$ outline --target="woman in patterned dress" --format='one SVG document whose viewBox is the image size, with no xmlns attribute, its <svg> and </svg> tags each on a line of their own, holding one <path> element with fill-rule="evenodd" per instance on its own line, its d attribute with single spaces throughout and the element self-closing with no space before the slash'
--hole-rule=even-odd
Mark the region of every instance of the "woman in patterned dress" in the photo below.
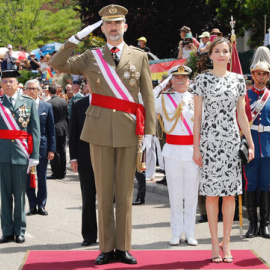
<svg viewBox="0 0 270 270">
<path fill-rule="evenodd" d="M 200 194 L 206 196 L 206 206 L 212 246 L 212 254 L 211 261 L 215 263 L 223 262 L 228 263 L 234 262 L 230 250 L 230 237 L 234 214 L 235 204 L 235 200 L 234 196 L 242 193 L 242 185 L 241 162 L 238 156 L 240 141 L 239 130 L 237 125 L 237 121 L 239 125 L 249 144 L 249 160 L 254 159 L 254 147 L 247 118 L 245 112 L 245 82 L 243 76 L 238 74 L 227 71 L 227 65 L 231 57 L 231 48 L 230 43 L 224 36 L 216 39 L 210 44 L 209 53 L 210 58 L 213 62 L 213 69 L 209 72 L 197 76 L 193 86 L 194 94 L 194 150 L 193 161 L 201 167 Z M 219 243 L 217 226 L 218 220 L 218 200 L 221 195 L 223 199 L 222 211 L 223 215 L 223 240 Z M 220 250 L 223 250 L 223 260 L 220 255 Z M 236 121 L 236 109 L 237 111 L 237 119 Z"/>
</svg>

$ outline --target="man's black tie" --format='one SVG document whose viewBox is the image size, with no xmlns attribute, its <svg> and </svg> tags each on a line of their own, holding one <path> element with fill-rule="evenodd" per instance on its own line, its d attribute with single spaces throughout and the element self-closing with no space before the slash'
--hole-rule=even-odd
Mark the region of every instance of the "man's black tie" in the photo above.
<svg viewBox="0 0 270 270">
<path fill-rule="evenodd" d="M 12 107 L 12 109 L 14 109 L 13 102 L 13 98 L 11 97 L 10 96 L 9 101 Z"/>
<path fill-rule="evenodd" d="M 120 60 L 116 53 L 120 51 L 119 48 L 115 47 L 114 46 L 111 50 L 112 56 L 114 60 L 116 67 L 117 67 L 120 61 Z"/>
</svg>

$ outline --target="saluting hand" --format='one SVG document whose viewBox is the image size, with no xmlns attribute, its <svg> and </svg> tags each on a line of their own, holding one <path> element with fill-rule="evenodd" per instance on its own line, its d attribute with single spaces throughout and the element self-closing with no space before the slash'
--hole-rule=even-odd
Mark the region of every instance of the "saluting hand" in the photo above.
<svg viewBox="0 0 270 270">
<path fill-rule="evenodd" d="M 101 25 L 103 21 L 101 20 L 96 23 L 88 26 L 83 29 L 76 34 L 76 36 L 80 39 L 82 39 L 87 36 L 93 31 Z"/>
</svg>

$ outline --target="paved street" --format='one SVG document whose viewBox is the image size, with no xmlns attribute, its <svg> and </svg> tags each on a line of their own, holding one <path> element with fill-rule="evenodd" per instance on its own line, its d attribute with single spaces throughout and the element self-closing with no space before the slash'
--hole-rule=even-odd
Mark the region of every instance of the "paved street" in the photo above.
<svg viewBox="0 0 270 270">
<path fill-rule="evenodd" d="M 63 180 L 48 180 L 48 201 L 46 209 L 50 212 L 48 216 L 42 216 L 38 215 L 27 217 L 27 225 L 26 242 L 20 245 L 13 243 L 2 244 L 0 247 L 0 270 L 13 270 L 18 269 L 28 249 L 29 250 L 79 250 L 98 249 L 98 244 L 85 248 L 81 247 L 81 200 L 79 182 L 77 175 L 68 170 L 67 177 Z M 199 243 L 198 247 L 193 247 L 182 244 L 176 247 L 169 246 L 169 241 L 171 236 L 171 232 L 169 223 L 170 217 L 169 208 L 169 204 L 166 187 L 158 185 L 152 182 L 147 182 L 146 205 L 133 206 L 133 249 L 187 249 L 191 250 L 204 249 L 210 249 L 210 236 L 207 223 L 199 224 L 196 225 L 196 236 Z M 270 264 L 270 240 L 264 239 L 260 237 L 253 239 L 240 239 L 238 224 L 236 221 L 233 227 L 231 249 L 252 249 L 266 261 Z M 247 220 L 244 218 L 244 232 L 247 228 Z M 220 237 L 223 223 L 219 223 Z M 158 175 L 156 180 L 161 179 L 161 175 Z"/>
</svg>

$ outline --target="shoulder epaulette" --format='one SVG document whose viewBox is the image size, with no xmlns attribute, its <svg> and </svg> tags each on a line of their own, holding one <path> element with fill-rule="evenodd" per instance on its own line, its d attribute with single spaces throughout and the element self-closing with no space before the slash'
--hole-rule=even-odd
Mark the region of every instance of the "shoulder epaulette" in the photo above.
<svg viewBox="0 0 270 270">
<path fill-rule="evenodd" d="M 23 98 L 26 98 L 34 101 L 35 100 L 31 97 L 26 95 L 22 95 Z"/>
<path fill-rule="evenodd" d="M 142 52 L 146 52 L 140 48 L 130 45 L 129 47 L 132 49 L 135 49 Z"/>
<path fill-rule="evenodd" d="M 171 90 L 173 89 L 169 89 L 165 92 L 160 93 L 163 94 L 175 94 L 175 91 Z"/>
</svg>

